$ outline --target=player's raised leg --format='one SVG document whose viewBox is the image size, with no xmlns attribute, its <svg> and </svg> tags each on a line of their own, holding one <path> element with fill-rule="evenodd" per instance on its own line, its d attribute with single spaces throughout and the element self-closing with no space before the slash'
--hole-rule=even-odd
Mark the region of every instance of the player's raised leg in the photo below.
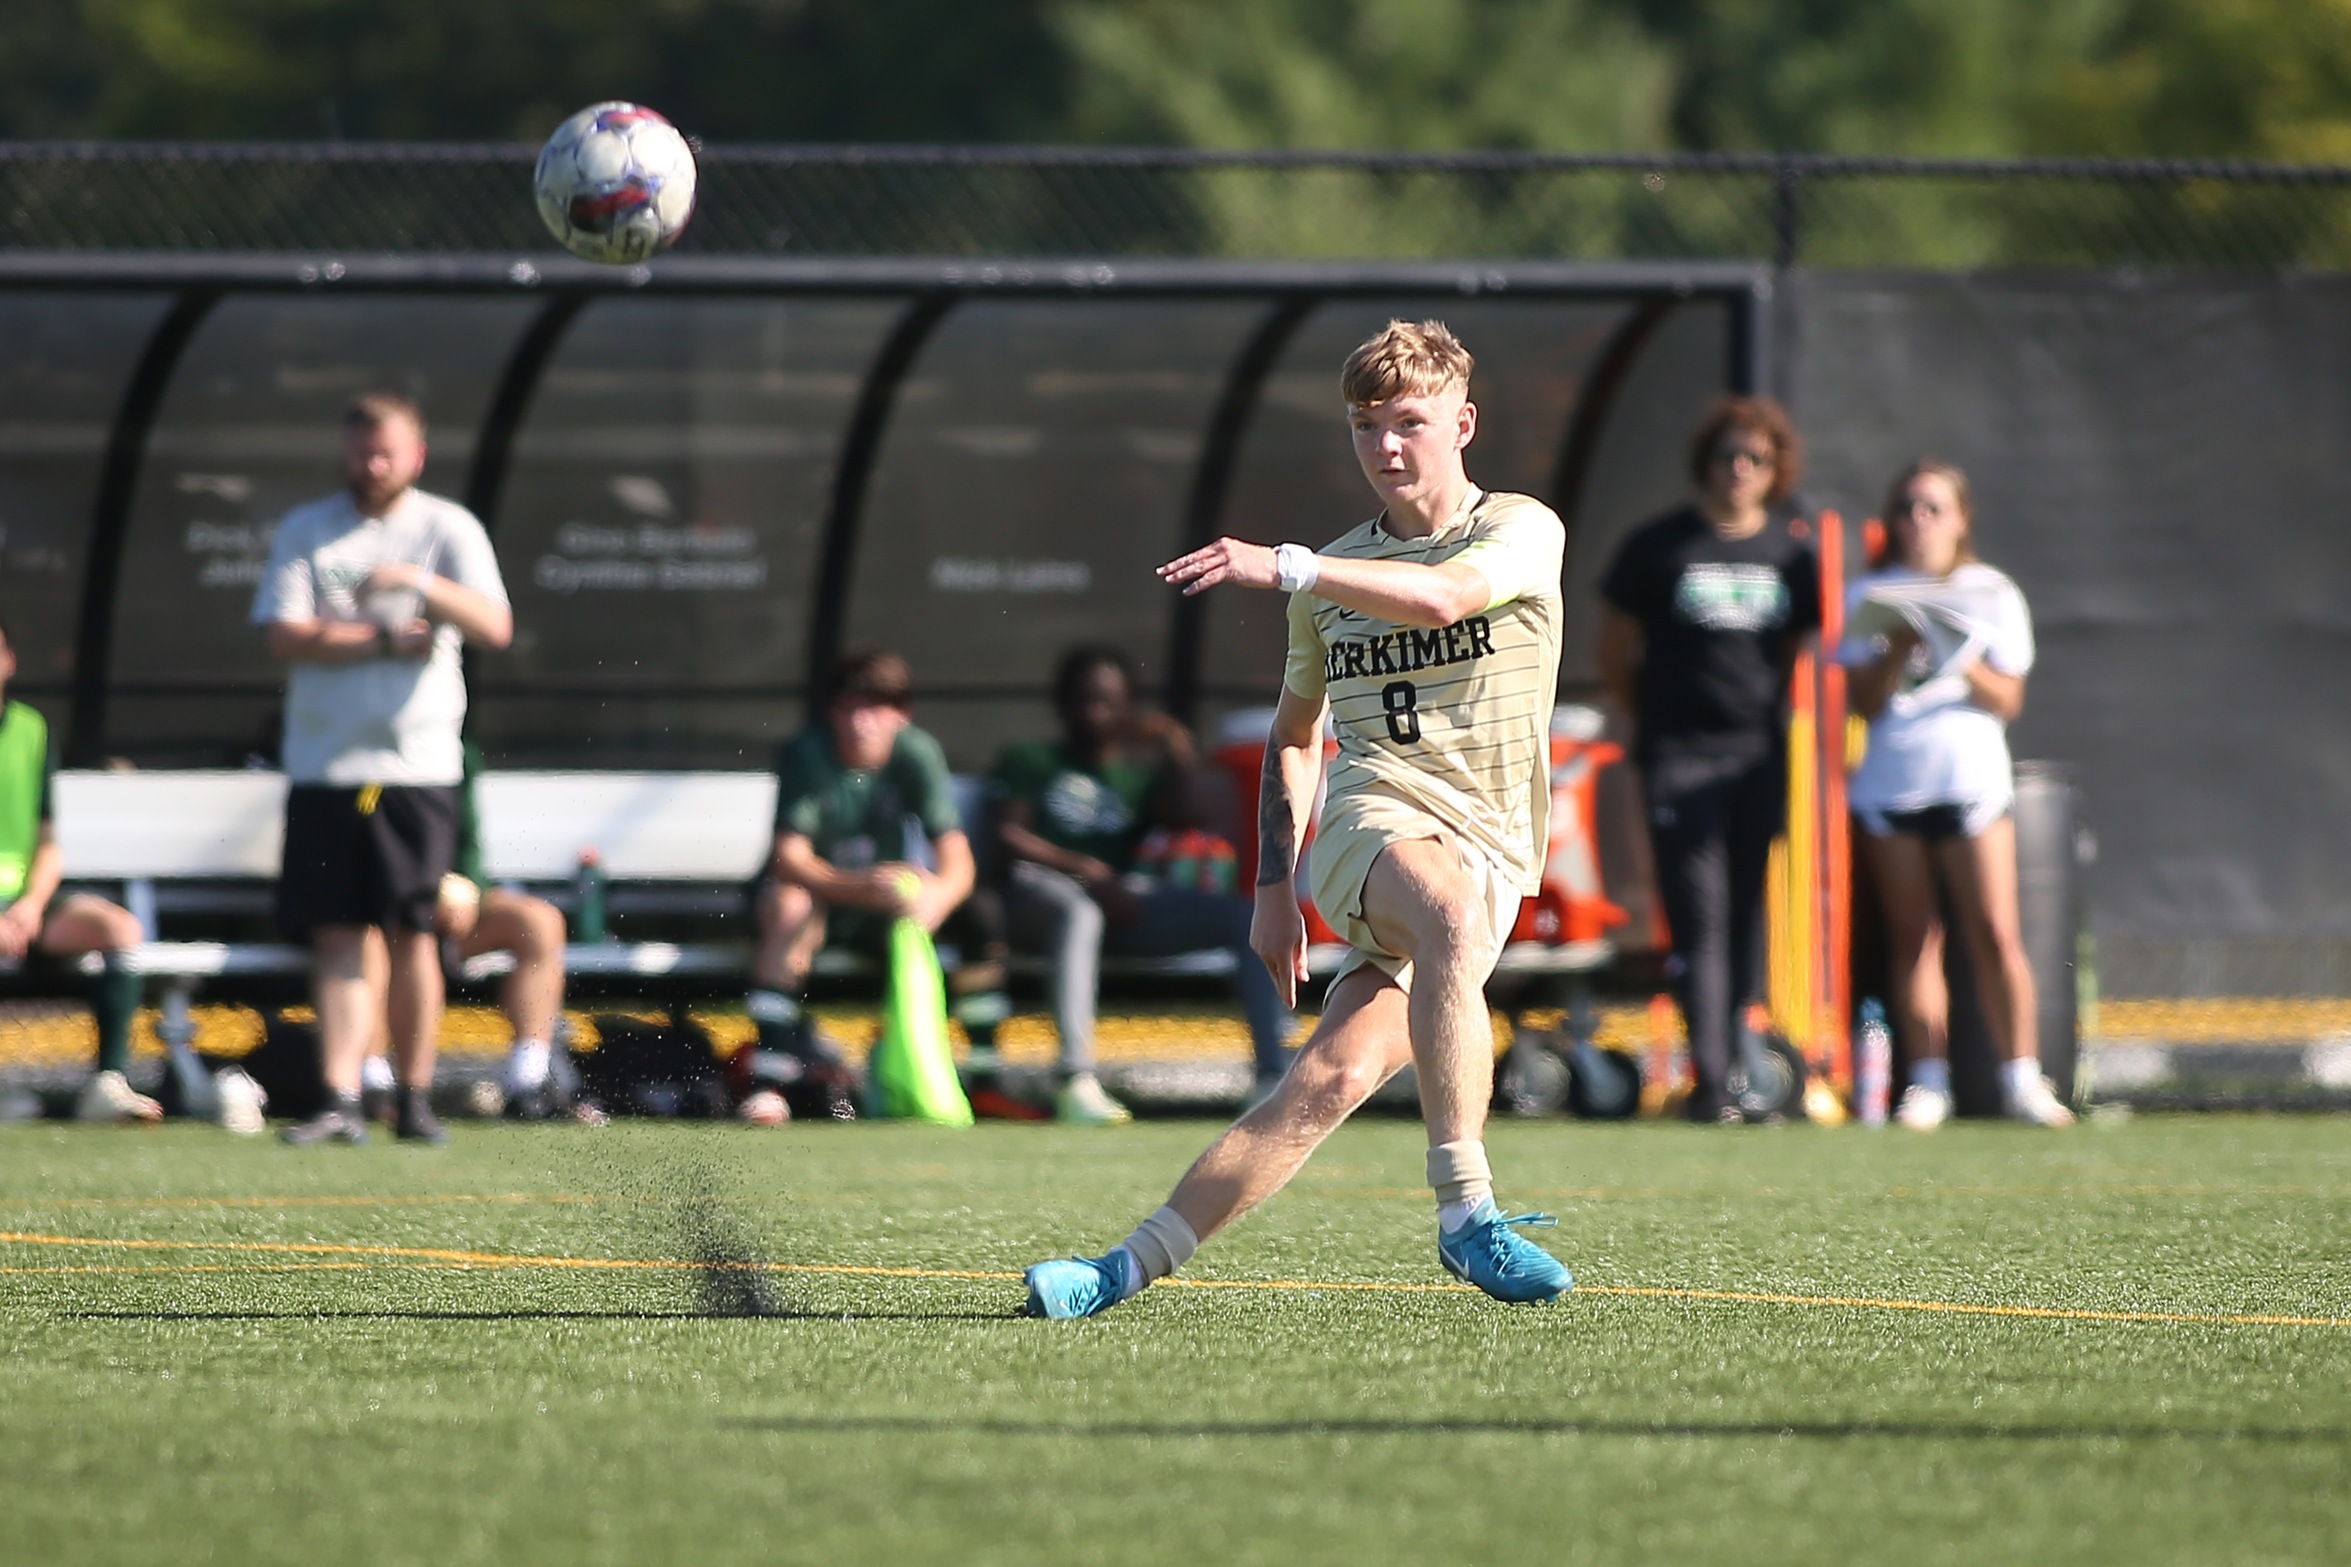
<svg viewBox="0 0 2351 1567">
<path fill-rule="evenodd" d="M 1326 1138 L 1413 1056 L 1407 1038 L 1407 997 L 1392 979 L 1375 969 L 1363 967 L 1334 984 L 1321 1020 L 1273 1092 L 1225 1131 L 1197 1160 L 1162 1207 L 1143 1221 L 1125 1242 L 1100 1258 L 1074 1258 L 1041 1263 L 1027 1270 L 1028 1312 L 1033 1316 L 1071 1318 L 1096 1315 L 1182 1267 L 1200 1244 L 1281 1189 Z"/>
<path fill-rule="evenodd" d="M 1513 1225 L 1551 1222 L 1543 1215 L 1504 1216 L 1492 1203 L 1493 1180 L 1482 1137 L 1493 1092 L 1493 1047 L 1484 986 L 1500 951 L 1502 918 L 1515 913 L 1518 899 L 1490 891 L 1485 871 L 1452 841 L 1424 837 L 1391 844 L 1378 855 L 1363 886 L 1362 917 L 1384 950 L 1410 958 L 1410 1041 L 1429 1142 L 1427 1174 L 1437 1200 L 1440 1260 L 1448 1270 L 1502 1301 L 1549 1301 L 1572 1286 L 1572 1276 L 1557 1260 L 1516 1233 Z"/>
</svg>

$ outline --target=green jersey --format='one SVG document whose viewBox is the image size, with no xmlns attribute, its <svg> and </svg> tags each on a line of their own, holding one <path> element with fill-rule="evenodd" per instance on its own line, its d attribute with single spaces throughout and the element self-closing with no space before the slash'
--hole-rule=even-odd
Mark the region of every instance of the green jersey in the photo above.
<svg viewBox="0 0 2351 1567">
<path fill-rule="evenodd" d="M 1145 806 L 1160 778 L 1157 769 L 1112 759 L 1089 766 L 1076 761 L 1061 744 L 1030 742 L 1013 745 L 1001 755 L 990 784 L 998 798 L 1023 802 L 1030 808 L 1032 830 L 1055 846 L 1102 861 L 1116 873 L 1131 870 L 1137 847 L 1146 827 Z"/>
<path fill-rule="evenodd" d="M 484 770 L 485 758 L 479 747 L 469 739 L 462 742 L 457 845 L 453 863 L 455 871 L 479 887 L 486 887 L 480 840 L 477 783 L 480 773 Z"/>
<path fill-rule="evenodd" d="M 46 720 L 37 711 L 15 701 L 0 701 L 0 907 L 15 899 L 24 888 L 43 825 L 52 819 L 52 780 Z"/>
<path fill-rule="evenodd" d="M 783 746 L 777 759 L 776 831 L 805 835 L 818 855 L 839 869 L 856 869 L 907 859 L 907 823 L 911 817 L 932 840 L 964 829 L 953 801 L 951 778 L 941 746 L 928 734 L 912 726 L 900 731 L 886 764 L 875 770 L 851 769 L 840 763 L 829 728 L 818 726 L 802 732 Z"/>
</svg>

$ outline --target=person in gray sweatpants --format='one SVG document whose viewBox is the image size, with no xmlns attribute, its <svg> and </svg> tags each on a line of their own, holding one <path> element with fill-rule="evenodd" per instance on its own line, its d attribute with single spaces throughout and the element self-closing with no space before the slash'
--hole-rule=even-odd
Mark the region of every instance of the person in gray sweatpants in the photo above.
<svg viewBox="0 0 2351 1567">
<path fill-rule="evenodd" d="M 1051 1007 L 1061 1042 L 1059 1116 L 1066 1121 L 1103 1125 L 1128 1118 L 1095 1078 L 1094 1029 L 1100 956 L 1154 957 L 1221 948 L 1234 956 L 1234 983 L 1250 1026 L 1259 1089 L 1267 1088 L 1286 1069 L 1292 1020 L 1267 971 L 1249 947 L 1250 903 L 1234 894 L 1156 883 L 1135 874 L 1136 851 L 1156 812 L 1164 812 L 1199 770 L 1190 735 L 1171 718 L 1135 707 L 1128 661 L 1113 647 L 1074 648 L 1059 664 L 1054 689 L 1063 738 L 1008 747 L 990 780 L 999 837 L 1007 860 L 1006 903 L 1013 944 L 1051 960 Z"/>
</svg>

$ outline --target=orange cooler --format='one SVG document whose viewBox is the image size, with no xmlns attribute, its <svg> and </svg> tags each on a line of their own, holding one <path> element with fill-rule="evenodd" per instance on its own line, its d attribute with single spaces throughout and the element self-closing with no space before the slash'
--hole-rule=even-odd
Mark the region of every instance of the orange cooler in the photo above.
<svg viewBox="0 0 2351 1567">
<path fill-rule="evenodd" d="M 1565 703 L 1555 709 L 1551 727 L 1551 802 L 1547 853 L 1540 892 L 1523 903 L 1510 939 L 1555 944 L 1595 940 L 1629 919 L 1629 914 L 1606 897 L 1600 872 L 1596 830 L 1597 783 L 1602 770 L 1625 756 L 1621 746 L 1599 739 L 1605 721 L 1597 709 Z"/>
</svg>

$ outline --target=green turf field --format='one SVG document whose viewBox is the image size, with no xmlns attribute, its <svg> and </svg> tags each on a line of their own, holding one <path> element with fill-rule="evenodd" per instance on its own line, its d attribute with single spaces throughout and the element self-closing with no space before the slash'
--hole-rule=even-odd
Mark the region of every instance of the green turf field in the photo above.
<svg viewBox="0 0 2351 1567">
<path fill-rule="evenodd" d="M 292 1151 L 207 1130 L 0 1130 L 0 1562 L 1456 1562 L 2343 1562 L 2351 1542 L 2351 1120 L 2138 1119 L 2061 1136 L 1961 1125 L 1937 1135 L 1506 1123 L 1490 1139 L 1506 1198 L 1560 1214 L 1550 1240 L 1589 1287 L 1556 1308 L 1503 1308 L 1438 1285 L 1416 1125 L 1388 1119 L 1343 1131 L 1295 1188 L 1202 1255 L 1194 1279 L 1279 1288 L 1165 1288 L 1090 1324 L 1020 1321 L 1011 1270 L 1050 1251 L 1108 1245 L 1157 1200 L 1209 1128 L 1164 1122 L 1104 1133 L 993 1125 L 960 1134 L 900 1128 L 459 1128 L 453 1148 Z"/>
</svg>

